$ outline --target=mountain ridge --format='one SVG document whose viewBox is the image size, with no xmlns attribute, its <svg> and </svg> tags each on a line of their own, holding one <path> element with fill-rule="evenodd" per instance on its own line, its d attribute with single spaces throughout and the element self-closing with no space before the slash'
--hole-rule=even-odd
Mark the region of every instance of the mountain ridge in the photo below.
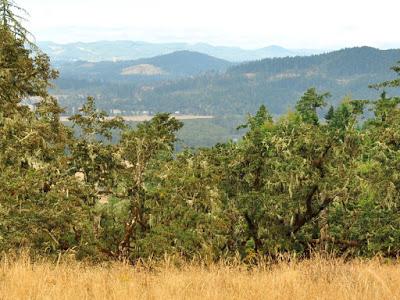
<svg viewBox="0 0 400 300">
<path fill-rule="evenodd" d="M 134 60 L 149 57 L 157 56 L 179 51 L 185 50 L 204 53 L 217 58 L 235 62 L 249 61 L 269 57 L 280 57 L 315 54 L 323 52 L 323 50 L 311 49 L 289 49 L 275 45 L 254 49 L 244 49 L 239 47 L 223 46 L 215 46 L 205 43 L 196 43 L 192 44 L 186 43 L 153 43 L 138 41 L 132 41 L 123 40 L 119 41 L 114 41 L 80 42 L 61 44 L 48 41 L 38 42 L 39 47 L 50 56 L 53 61 L 69 61 L 82 60 L 98 62 L 99 61 Z"/>
</svg>

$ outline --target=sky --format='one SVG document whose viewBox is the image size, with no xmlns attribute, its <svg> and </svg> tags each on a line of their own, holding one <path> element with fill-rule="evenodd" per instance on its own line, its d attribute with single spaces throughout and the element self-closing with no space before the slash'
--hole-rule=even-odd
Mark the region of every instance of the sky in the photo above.
<svg viewBox="0 0 400 300">
<path fill-rule="evenodd" d="M 162 43 L 166 42 L 209 43 L 214 45 L 237 46 L 248 49 L 276 45 L 294 49 L 332 49 L 366 45 L 384 49 L 391 48 L 400 48 L 399 20 L 400 0 L 240 0 L 111 0 L 14 0 L 29 12 L 29 20 L 26 25 L 35 36 L 37 41 L 52 41 L 60 43 L 78 42 L 89 42 L 101 40 L 130 40 Z"/>
</svg>

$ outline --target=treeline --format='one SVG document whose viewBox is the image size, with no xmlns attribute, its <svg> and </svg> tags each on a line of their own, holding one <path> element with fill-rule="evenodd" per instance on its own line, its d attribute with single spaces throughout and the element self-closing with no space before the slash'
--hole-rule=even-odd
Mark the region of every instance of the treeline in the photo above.
<svg viewBox="0 0 400 300">
<path fill-rule="evenodd" d="M 302 72 L 306 71 L 310 71 L 325 73 L 330 77 L 347 76 L 351 76 L 355 74 L 384 73 L 387 71 L 387 67 L 393 64 L 393 62 L 398 60 L 399 54 L 399 50 L 395 49 L 387 50 L 381 50 L 370 47 L 356 47 L 352 48 L 348 48 L 323 54 L 300 57 L 272 58 L 246 63 L 233 67 L 229 70 L 234 73 L 263 73 L 268 75 L 272 75 L 292 71 L 298 71 Z"/>
<path fill-rule="evenodd" d="M 183 124 L 167 114 L 156 115 L 152 120 L 131 128 L 118 118 L 108 119 L 105 113 L 97 110 L 93 98 L 89 98 L 78 114 L 69 119 L 80 132 L 78 137 L 74 136 L 71 129 L 60 122 L 61 110 L 56 100 L 48 94 L 49 82 L 58 76 L 51 68 L 48 57 L 29 43 L 26 31 L 12 13 L 13 3 L 4 0 L 0 5 L 0 149 L 0 251 L 5 252 L 26 248 L 38 255 L 74 254 L 78 258 L 89 258 L 95 260 L 116 259 L 134 262 L 140 259 L 162 257 L 166 254 L 176 254 L 189 259 L 220 259 L 240 256 L 244 260 L 250 261 L 258 255 L 273 257 L 285 253 L 296 253 L 302 257 L 318 250 L 348 257 L 381 255 L 389 257 L 398 256 L 400 251 L 400 97 L 389 97 L 384 93 L 375 101 L 345 99 L 338 106 L 329 108 L 324 118 L 318 117 L 318 110 L 325 106 L 329 94 L 321 94 L 311 87 L 298 101 L 293 111 L 275 119 L 263 105 L 242 127 L 248 131 L 238 142 L 229 142 L 194 151 L 186 150 L 174 155 L 177 132 Z M 33 112 L 21 104 L 23 99 L 34 96 L 41 100 Z M 400 88 L 400 78 L 376 86 L 376 88 Z M 118 143 L 103 142 L 112 139 L 115 131 L 122 136 Z M 372 110 L 371 117 L 364 117 L 367 110 Z M 400 76 L 400 65 L 393 70 Z"/>
</svg>

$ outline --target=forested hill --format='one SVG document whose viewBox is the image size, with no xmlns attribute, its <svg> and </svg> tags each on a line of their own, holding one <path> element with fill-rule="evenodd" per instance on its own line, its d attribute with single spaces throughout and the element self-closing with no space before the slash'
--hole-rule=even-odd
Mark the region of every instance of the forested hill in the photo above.
<svg viewBox="0 0 400 300">
<path fill-rule="evenodd" d="M 381 50 L 369 47 L 358 47 L 354 48 L 349 48 L 324 54 L 300 57 L 293 57 L 266 59 L 240 64 L 230 69 L 230 73 L 259 73 L 269 75 L 287 74 L 300 75 L 324 74 L 331 77 L 352 76 L 356 74 L 379 73 L 387 73 L 388 67 L 393 65 L 393 63 L 400 59 L 400 50 L 396 49 L 388 50 Z"/>
<path fill-rule="evenodd" d="M 381 82 L 392 77 L 390 67 L 400 60 L 400 50 L 382 50 L 366 47 L 351 48 L 319 55 L 306 57 L 293 57 L 268 59 L 247 63 L 230 68 L 226 73 L 222 74 L 200 76 L 166 83 L 151 90 L 142 91 L 138 96 L 141 100 L 140 105 L 154 111 L 179 111 L 218 115 L 244 114 L 248 112 L 255 112 L 261 104 L 266 104 L 274 114 L 280 114 L 292 107 L 306 89 L 310 87 L 315 87 L 321 91 L 329 91 L 332 95 L 330 101 L 335 104 L 339 102 L 344 96 L 351 96 L 355 98 L 375 98 L 377 92 L 367 86 L 371 84 Z M 127 105 L 122 101 L 121 106 Z"/>
<path fill-rule="evenodd" d="M 225 60 L 215 58 L 208 55 L 196 52 L 186 51 L 179 51 L 173 53 L 144 59 L 112 62 L 113 61 L 93 62 L 84 61 L 68 62 L 56 62 L 55 65 L 59 70 L 63 79 L 99 80 L 135 81 L 140 77 L 146 77 L 147 81 L 149 77 L 170 78 L 198 75 L 203 72 L 214 71 L 224 71 L 233 64 Z"/>
</svg>

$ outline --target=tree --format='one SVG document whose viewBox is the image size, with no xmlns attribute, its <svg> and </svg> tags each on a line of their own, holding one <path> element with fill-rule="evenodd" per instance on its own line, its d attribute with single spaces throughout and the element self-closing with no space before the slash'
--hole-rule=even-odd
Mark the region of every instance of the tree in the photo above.
<svg viewBox="0 0 400 300">
<path fill-rule="evenodd" d="M 62 111 L 55 98 L 51 97 L 47 90 L 52 80 L 56 78 L 57 72 L 51 69 L 49 59 L 29 43 L 27 35 L 28 31 L 21 26 L 20 18 L 14 13 L 14 9 L 22 11 L 13 2 L 2 0 L 0 4 L 0 161 L 0 217 L 2 221 L 0 225 L 0 249 L 4 251 L 13 250 L 23 247 L 30 248 L 33 252 L 53 254 L 74 249 L 84 252 L 90 233 L 90 227 L 85 222 L 88 218 L 88 206 L 90 197 L 84 187 L 68 173 L 68 166 L 65 157 L 66 146 L 71 138 L 71 131 L 60 122 L 59 116 Z M 23 103 L 24 99 L 36 99 L 37 103 L 35 112 Z"/>
<path fill-rule="evenodd" d="M 317 93 L 315 88 L 309 88 L 297 103 L 296 106 L 296 110 L 300 115 L 302 119 L 306 122 L 317 125 L 319 121 L 319 118 L 317 114 L 317 109 L 326 105 L 326 100 L 330 95 L 329 93 L 319 94 Z"/>
<path fill-rule="evenodd" d="M 149 218 L 151 214 L 147 202 L 150 201 L 147 190 L 146 185 L 148 179 L 146 176 L 151 169 L 161 167 L 164 162 L 172 159 L 173 149 L 176 138 L 175 133 L 182 127 L 182 123 L 171 117 L 167 114 L 160 114 L 153 117 L 151 121 L 147 121 L 137 125 L 137 128 L 127 129 L 122 134 L 121 140 L 118 144 L 115 154 L 119 157 L 122 163 L 118 169 L 116 190 L 118 194 L 117 199 L 112 199 L 110 203 L 103 208 L 102 225 L 104 223 L 103 232 L 109 234 L 111 229 L 115 235 L 110 244 L 103 245 L 103 248 L 108 248 L 107 252 L 112 256 L 122 260 L 136 259 L 139 252 L 138 247 L 140 240 L 148 233 L 149 227 Z M 120 207 L 120 212 L 117 217 L 108 207 Z M 111 218 L 120 220 L 119 225 L 109 221 Z"/>
<path fill-rule="evenodd" d="M 116 174 L 115 173 L 117 169 L 122 168 L 122 161 L 115 155 L 119 147 L 115 144 L 110 143 L 114 132 L 112 131 L 123 130 L 126 126 L 122 118 L 118 117 L 114 118 L 108 118 L 108 115 L 103 111 L 98 111 L 95 104 L 94 98 L 88 97 L 86 102 L 82 107 L 79 113 L 69 118 L 77 132 L 74 133 L 79 137 L 72 139 L 69 148 L 71 155 L 70 165 L 72 173 L 83 172 L 84 181 L 92 187 L 97 192 L 101 190 L 110 191 L 115 185 Z"/>
<path fill-rule="evenodd" d="M 25 14 L 28 14 L 24 9 L 17 5 L 14 1 L 10 0 L 0 0 L 0 26 L 5 29 L 9 30 L 14 36 L 26 42 L 29 42 L 28 35 L 31 35 L 26 28 L 20 23 L 25 20 L 25 18 L 20 15 L 18 15 L 15 11 Z"/>
</svg>

